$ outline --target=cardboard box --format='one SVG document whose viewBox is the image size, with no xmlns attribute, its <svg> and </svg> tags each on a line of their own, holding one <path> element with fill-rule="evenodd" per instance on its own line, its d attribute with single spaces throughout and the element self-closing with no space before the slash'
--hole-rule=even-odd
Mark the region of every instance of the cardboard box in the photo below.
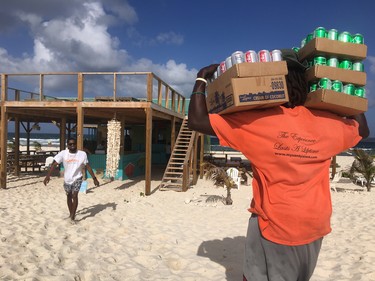
<svg viewBox="0 0 375 281">
<path fill-rule="evenodd" d="M 332 80 L 340 80 L 345 84 L 349 83 L 357 85 L 362 86 L 366 85 L 366 73 L 357 71 L 349 70 L 333 67 L 321 65 L 316 65 L 309 68 L 306 72 L 306 77 L 307 81 L 313 81 L 322 78 L 328 78 Z"/>
<path fill-rule="evenodd" d="M 368 108 L 368 101 L 366 98 L 362 98 L 338 92 L 331 90 L 320 89 L 320 90 L 315 91 L 308 94 L 305 104 L 306 107 L 316 109 L 327 110 L 342 116 L 349 116 L 358 114 L 366 112 Z"/>
<path fill-rule="evenodd" d="M 223 114 L 244 110 L 264 108 L 282 104 L 288 101 L 288 96 L 285 76 L 287 73 L 287 68 L 285 60 L 280 62 L 252 63 L 246 63 L 236 64 L 207 86 L 207 107 L 209 112 Z"/>
<path fill-rule="evenodd" d="M 300 49 L 298 53 L 299 59 L 301 61 L 305 60 L 317 55 L 322 55 L 324 56 L 329 55 L 336 56 L 340 59 L 344 59 L 359 60 L 361 61 L 365 59 L 367 54 L 367 46 L 363 44 L 348 43 L 335 40 L 331 40 L 327 38 L 315 38 L 308 42 L 304 47 Z"/>
</svg>

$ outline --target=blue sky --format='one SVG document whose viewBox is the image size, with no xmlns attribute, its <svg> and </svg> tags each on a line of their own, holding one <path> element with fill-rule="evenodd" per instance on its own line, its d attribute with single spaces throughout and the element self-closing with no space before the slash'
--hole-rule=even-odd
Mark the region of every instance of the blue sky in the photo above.
<svg viewBox="0 0 375 281">
<path fill-rule="evenodd" d="M 190 95 L 197 71 L 205 65 L 219 62 L 235 51 L 288 48 L 300 45 L 301 40 L 318 26 L 363 34 L 368 48 L 367 57 L 364 61 L 367 78 L 366 92 L 369 103 L 369 110 L 366 114 L 371 130 L 371 136 L 375 136 L 375 42 L 374 18 L 375 2 L 366 0 L 317 1 L 235 1 L 211 0 L 203 1 L 189 0 L 63 0 L 14 0 L 2 1 L 0 13 L 0 72 L 7 73 L 27 72 L 88 71 L 151 71 L 155 73 L 186 97 Z"/>
</svg>

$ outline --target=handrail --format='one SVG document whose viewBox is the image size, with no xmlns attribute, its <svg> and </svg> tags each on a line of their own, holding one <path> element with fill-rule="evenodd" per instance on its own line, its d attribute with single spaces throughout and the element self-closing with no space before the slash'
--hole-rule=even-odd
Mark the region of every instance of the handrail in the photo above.
<svg viewBox="0 0 375 281">
<path fill-rule="evenodd" d="M 85 91 L 84 86 L 85 80 L 85 76 L 89 76 L 98 75 L 105 76 L 109 75 L 113 76 L 113 86 L 112 84 L 113 94 L 111 100 L 117 101 L 118 95 L 118 76 L 125 76 L 140 75 L 146 76 L 146 91 L 144 97 L 139 97 L 140 99 L 145 98 L 149 102 L 157 103 L 160 106 L 181 114 L 185 114 L 185 105 L 186 101 L 184 96 L 178 92 L 158 76 L 151 72 L 48 72 L 44 73 L 1 73 L 1 88 L 7 89 L 3 92 L 2 101 L 8 101 L 12 100 L 19 101 L 25 101 L 29 99 L 43 101 L 47 101 L 52 99 L 56 101 L 64 101 L 74 99 L 78 101 L 85 101 Z M 49 95 L 44 95 L 45 89 L 45 81 L 48 76 L 77 76 L 76 80 L 78 85 L 76 95 L 72 97 L 67 97 L 66 99 Z M 39 93 L 12 87 L 7 87 L 9 77 L 21 77 L 38 76 L 38 85 L 32 84 L 35 89 L 39 85 Z M 14 98 L 9 100 L 10 90 L 14 91 Z M 21 99 L 21 94 L 26 94 L 26 98 Z"/>
</svg>

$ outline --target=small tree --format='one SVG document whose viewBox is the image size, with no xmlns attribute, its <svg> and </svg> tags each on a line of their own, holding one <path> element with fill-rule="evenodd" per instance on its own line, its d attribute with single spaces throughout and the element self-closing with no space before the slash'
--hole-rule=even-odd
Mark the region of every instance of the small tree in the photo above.
<svg viewBox="0 0 375 281">
<path fill-rule="evenodd" d="M 371 191 L 371 183 L 374 178 L 375 174 L 375 172 L 374 157 L 370 155 L 365 151 L 361 149 L 354 149 L 355 159 L 350 169 L 350 175 L 352 179 L 354 178 L 356 173 L 359 174 L 363 175 L 363 176 L 366 180 L 366 185 L 367 191 Z"/>
<path fill-rule="evenodd" d="M 204 170 L 206 170 L 205 177 L 207 179 L 211 179 L 214 181 L 214 185 L 217 187 L 221 186 L 225 186 L 227 191 L 227 196 L 225 199 L 225 204 L 228 205 L 232 205 L 233 201 L 231 197 L 231 189 L 235 187 L 236 185 L 232 178 L 231 177 L 227 175 L 226 171 L 224 169 L 213 164 L 208 162 L 203 162 L 202 165 Z"/>
<path fill-rule="evenodd" d="M 34 140 L 33 145 L 36 151 L 40 151 L 41 149 L 41 144 L 39 142 L 35 141 Z"/>
</svg>

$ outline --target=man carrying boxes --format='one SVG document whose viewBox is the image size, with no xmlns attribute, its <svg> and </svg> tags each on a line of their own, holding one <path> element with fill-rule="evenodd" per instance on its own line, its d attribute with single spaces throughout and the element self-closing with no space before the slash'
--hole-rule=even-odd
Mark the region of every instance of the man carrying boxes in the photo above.
<svg viewBox="0 0 375 281">
<path fill-rule="evenodd" d="M 297 53 L 292 50 L 282 50 L 282 56 L 287 66 L 287 74 L 284 78 L 287 98 L 283 102 L 267 103 L 266 107 L 245 108 L 238 105 L 230 106 L 238 109 L 224 114 L 222 110 L 217 113 L 209 113 L 210 103 L 205 96 L 207 80 L 212 77 L 218 65 L 214 64 L 203 68 L 198 72 L 189 107 L 188 118 L 189 128 L 205 134 L 217 136 L 221 145 L 231 147 L 243 153 L 251 161 L 253 172 L 253 197 L 249 210 L 252 214 L 249 221 L 244 260 L 244 280 L 309 280 L 316 265 L 323 237 L 331 231 L 330 220 L 332 209 L 329 184 L 329 168 L 331 157 L 357 144 L 362 138 L 366 138 L 369 134 L 366 118 L 363 113 L 345 118 L 327 111 L 309 109 L 304 106 L 308 93 L 305 71 L 307 67 L 298 60 Z M 241 77 L 231 78 L 222 87 L 218 87 L 212 92 L 215 81 L 207 88 L 209 98 L 213 95 L 220 94 L 230 87 L 232 81 Z M 254 76 L 249 81 L 249 92 L 254 85 L 260 86 L 266 80 L 270 82 L 269 76 L 277 76 L 272 74 L 265 78 Z"/>
</svg>

